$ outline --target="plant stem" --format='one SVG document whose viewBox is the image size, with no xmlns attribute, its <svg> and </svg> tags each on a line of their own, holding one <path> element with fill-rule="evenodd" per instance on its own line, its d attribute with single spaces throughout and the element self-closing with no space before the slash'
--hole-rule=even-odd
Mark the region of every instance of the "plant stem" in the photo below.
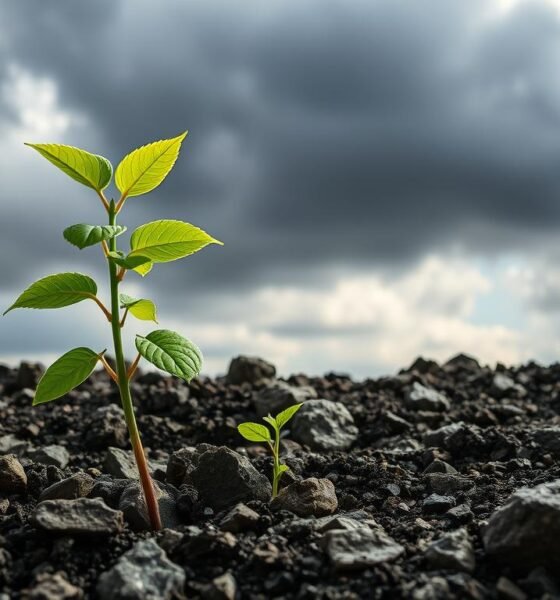
<svg viewBox="0 0 560 600">
<path fill-rule="evenodd" d="M 130 385 L 124 358 L 122 343 L 121 330 L 119 319 L 119 284 L 116 264 L 112 261 L 108 261 L 110 274 L 111 306 L 113 317 L 111 322 L 115 354 L 116 369 L 121 401 L 138 469 L 146 503 L 147 510 L 151 525 L 153 530 L 158 530 L 162 528 L 157 499 L 153 483 L 150 475 L 146 458 L 136 422 L 130 389 Z M 109 208 L 109 225 L 115 225 L 117 213 L 113 201 Z M 116 251 L 116 240 L 114 236 L 110 241 L 110 251 Z"/>
<path fill-rule="evenodd" d="M 278 493 L 278 486 L 280 475 L 279 471 L 280 463 L 279 458 L 280 436 L 279 432 L 280 431 L 276 430 L 275 435 L 275 443 L 273 449 L 274 464 L 273 477 L 273 481 L 272 498 L 276 497 Z"/>
</svg>

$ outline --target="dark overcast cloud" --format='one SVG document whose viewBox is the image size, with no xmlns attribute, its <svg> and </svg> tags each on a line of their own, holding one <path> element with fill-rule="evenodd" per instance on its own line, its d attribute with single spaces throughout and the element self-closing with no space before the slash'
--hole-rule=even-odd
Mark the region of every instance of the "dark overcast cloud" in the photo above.
<svg viewBox="0 0 560 600">
<path fill-rule="evenodd" d="M 557 229 L 560 221 L 560 87 L 556 81 L 560 65 L 560 22 L 557 12 L 543 2 L 526 3 L 499 17 L 490 13 L 491 3 L 482 0 L 340 1 L 207 2 L 112 0 L 79 3 L 74 0 L 16 0 L 0 7 L 0 79 L 10 63 L 57 82 L 61 107 L 87 116 L 91 138 L 63 140 L 109 156 L 115 164 L 124 152 L 147 141 L 190 130 L 178 168 L 153 196 L 130 199 L 128 219 L 135 225 L 149 218 L 173 217 L 190 220 L 227 242 L 224 249 L 212 248 L 192 260 L 187 275 L 171 264 L 154 276 L 169 289 L 187 290 L 191 281 L 200 289 L 247 287 L 279 281 L 319 285 L 330 266 L 352 268 L 417 261 L 429 251 L 455 245 L 478 252 L 498 252 L 510 248 L 532 250 Z M 61 239 L 51 240 L 60 217 L 36 207 L 43 227 L 30 226 L 31 246 L 22 244 L 23 211 L 5 211 L 0 242 L 1 267 L 5 283 L 22 283 L 22 271 L 6 258 L 5 248 L 20 248 L 20 260 L 31 262 L 39 241 L 57 263 L 67 252 Z M 71 194 L 74 183 L 53 182 L 53 194 Z M 36 206 L 37 188 L 28 189 L 20 206 Z M 0 105 L 4 122 L 14 120 L 7 106 Z M 70 209 L 73 222 L 86 219 L 81 211 Z M 89 267 L 94 257 L 79 257 Z M 84 213 L 94 219 L 97 206 Z M 81 189 L 75 197 L 86 200 Z"/>
</svg>

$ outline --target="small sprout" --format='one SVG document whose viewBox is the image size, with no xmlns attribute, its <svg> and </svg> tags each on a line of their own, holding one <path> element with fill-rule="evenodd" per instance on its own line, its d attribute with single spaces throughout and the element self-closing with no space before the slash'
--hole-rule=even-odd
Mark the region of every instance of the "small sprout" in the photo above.
<svg viewBox="0 0 560 600">
<path fill-rule="evenodd" d="M 274 461 L 273 470 L 273 484 L 272 497 L 276 497 L 278 493 L 278 485 L 282 474 L 289 470 L 288 466 L 280 463 L 280 432 L 284 425 L 292 418 L 302 405 L 302 403 L 291 406 L 274 417 L 270 415 L 262 418 L 272 427 L 274 434 L 274 440 L 272 439 L 269 428 L 258 423 L 248 422 L 238 425 L 238 431 L 247 440 L 253 442 L 262 442 L 268 444 L 273 456 Z"/>
</svg>

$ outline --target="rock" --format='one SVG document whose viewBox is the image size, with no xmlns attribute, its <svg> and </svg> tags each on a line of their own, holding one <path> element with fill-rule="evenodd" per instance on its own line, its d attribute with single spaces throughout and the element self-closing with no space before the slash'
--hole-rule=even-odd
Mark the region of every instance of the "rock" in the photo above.
<svg viewBox="0 0 560 600">
<path fill-rule="evenodd" d="M 412 424 L 407 421 L 401 417 L 389 411 L 386 411 L 381 415 L 380 419 L 387 434 L 390 435 L 396 435 L 407 432 L 412 428 Z"/>
<path fill-rule="evenodd" d="M 348 449 L 357 438 L 358 430 L 354 423 L 353 417 L 345 406 L 341 403 L 323 399 L 314 399 L 306 402 L 296 414 L 293 419 L 291 428 L 292 438 L 299 443 L 305 444 L 315 451 L 331 451 Z"/>
<path fill-rule="evenodd" d="M 462 524 L 466 524 L 472 521 L 474 517 L 474 515 L 470 508 L 468 504 L 460 504 L 448 510 L 445 514 L 445 516 L 455 523 Z"/>
<path fill-rule="evenodd" d="M 22 389 L 26 388 L 35 389 L 44 372 L 44 366 L 40 363 L 34 363 L 23 361 L 20 364 L 16 377 L 16 382 L 17 389 Z"/>
<path fill-rule="evenodd" d="M 255 511 L 248 507 L 244 504 L 240 503 L 230 510 L 220 522 L 220 529 L 234 533 L 237 533 L 253 529 L 258 523 L 260 519 L 260 515 Z"/>
<path fill-rule="evenodd" d="M 61 573 L 57 572 L 53 574 L 45 573 L 37 574 L 35 585 L 30 589 L 24 591 L 22 597 L 28 600 L 81 600 L 84 596 L 83 591 L 79 588 L 69 583 Z"/>
<path fill-rule="evenodd" d="M 101 499 L 92 499 L 81 498 L 73 500 L 47 500 L 39 503 L 30 518 L 30 522 L 37 527 L 53 533 L 67 535 L 95 535 L 104 536 L 112 534 L 121 530 L 123 525 L 123 516 L 122 512 L 111 509 Z"/>
<path fill-rule="evenodd" d="M 344 530 L 348 531 L 358 529 L 367 528 L 371 525 L 375 528 L 377 528 L 377 524 L 373 520 L 368 518 L 361 520 L 345 515 L 334 515 L 311 520 L 311 528 L 320 533 L 325 533 L 332 530 Z"/>
<path fill-rule="evenodd" d="M 472 489 L 476 486 L 473 481 L 463 476 L 443 473 L 429 473 L 423 477 L 428 484 L 429 488 L 438 494 L 445 495 L 453 495 L 459 492 L 464 492 Z"/>
<path fill-rule="evenodd" d="M 445 447 L 445 443 L 448 438 L 466 425 L 463 421 L 460 421 L 444 426 L 438 429 L 428 432 L 423 438 L 424 445 L 427 447 Z"/>
<path fill-rule="evenodd" d="M 104 600 L 169 600 L 176 598 L 183 597 L 183 590 L 185 582 L 185 574 L 182 568 L 170 561 L 164 552 L 153 539 L 148 539 L 136 543 L 134 547 L 123 555 L 113 567 L 100 576 L 97 586 L 97 595 Z"/>
<path fill-rule="evenodd" d="M 449 401 L 445 395 L 435 390 L 422 385 L 418 382 L 414 382 L 406 395 L 406 403 L 408 407 L 414 410 L 437 411 L 444 411 L 449 410 L 450 406 Z"/>
<path fill-rule="evenodd" d="M 473 573 L 475 566 L 475 559 L 473 546 L 466 529 L 462 528 L 446 534 L 428 546 L 424 554 L 425 559 L 432 568 Z"/>
<path fill-rule="evenodd" d="M 298 403 L 302 403 L 311 398 L 317 398 L 317 393 L 311 386 L 299 387 L 292 386 L 284 381 L 278 380 L 263 388 L 253 393 L 253 402 L 257 413 L 261 418 L 270 414 L 273 416 L 293 405 Z"/>
<path fill-rule="evenodd" d="M 20 494 L 25 492 L 27 487 L 27 476 L 19 460 L 14 455 L 10 454 L 8 455 L 0 456 L 0 493 L 9 494 Z"/>
<path fill-rule="evenodd" d="M 14 454 L 20 456 L 24 454 L 32 445 L 28 442 L 21 440 L 12 434 L 8 434 L 6 435 L 0 436 L 0 455 L 9 454 Z"/>
<path fill-rule="evenodd" d="M 329 531 L 324 535 L 323 541 L 327 554 L 336 570 L 345 570 L 360 569 L 395 560 L 405 551 L 404 547 L 396 542 L 381 529 L 372 530 L 363 528 L 354 530 L 343 531 L 339 530 Z"/>
<path fill-rule="evenodd" d="M 123 491 L 130 484 L 130 480 L 126 479 L 114 479 L 107 475 L 102 475 L 95 480 L 93 488 L 88 496 L 93 497 L 100 497 L 109 506 L 113 508 L 117 508 Z"/>
<path fill-rule="evenodd" d="M 417 357 L 408 369 L 403 372 L 417 372 L 423 374 L 425 374 L 431 371 L 436 371 L 440 367 L 436 361 L 429 359 L 425 359 L 422 357 Z"/>
<path fill-rule="evenodd" d="M 455 499 L 451 496 L 444 496 L 434 493 L 433 493 L 424 500 L 422 504 L 423 511 L 427 513 L 444 513 L 455 505 Z"/>
<path fill-rule="evenodd" d="M 556 426 L 542 427 L 533 432 L 532 439 L 541 449 L 543 453 L 549 453 L 556 459 L 560 459 L 560 426 Z"/>
<path fill-rule="evenodd" d="M 150 530 L 151 526 L 147 510 L 143 491 L 139 482 L 133 481 L 124 489 L 120 498 L 118 507 L 122 512 L 126 521 L 136 530 Z M 177 490 L 171 486 L 153 481 L 160 511 L 160 515 L 163 527 L 170 528 L 177 527 L 180 523 L 176 506 Z"/>
<path fill-rule="evenodd" d="M 509 579 L 503 576 L 498 579 L 496 586 L 496 590 L 498 597 L 502 600 L 525 600 L 529 597 L 522 590 Z"/>
<path fill-rule="evenodd" d="M 211 447 L 200 455 L 197 466 L 191 473 L 189 477 L 192 484 L 197 491 L 200 501 L 215 510 L 222 510 L 238 503 L 252 500 L 269 501 L 271 494 L 271 485 L 267 478 L 256 470 L 248 459 L 226 447 Z"/>
<path fill-rule="evenodd" d="M 137 480 L 139 477 L 138 469 L 134 457 L 132 453 L 116 447 L 108 447 L 103 466 L 105 472 L 117 478 L 124 479 Z"/>
<path fill-rule="evenodd" d="M 452 466 L 446 462 L 438 459 L 436 459 L 425 469 L 424 474 L 433 473 L 458 474 L 457 470 Z"/>
<path fill-rule="evenodd" d="M 93 412 L 86 430 L 85 441 L 86 446 L 94 450 L 104 450 L 109 446 L 114 447 L 125 448 L 129 446 L 128 430 L 126 424 L 122 408 L 113 403 L 98 408 Z"/>
<path fill-rule="evenodd" d="M 555 569 L 560 567 L 560 479 L 552 482 L 541 484 L 533 488 L 521 488 L 511 495 L 504 506 L 495 511 L 489 519 L 487 527 L 483 530 L 482 537 L 486 552 L 510 564 L 526 570 L 534 566 L 543 566 Z"/>
<path fill-rule="evenodd" d="M 57 467 L 63 469 L 67 466 L 70 459 L 70 456 L 66 448 L 60 445 L 47 445 L 28 452 L 27 456 L 34 462 L 46 465 L 52 465 Z"/>
<path fill-rule="evenodd" d="M 212 580 L 211 584 L 204 591 L 202 595 L 204 600 L 235 600 L 237 595 L 237 584 L 235 579 L 231 573 L 227 572 Z"/>
<path fill-rule="evenodd" d="M 39 497 L 39 501 L 50 499 L 74 499 L 88 496 L 94 486 L 94 481 L 92 477 L 86 473 L 82 472 L 78 472 L 70 477 L 54 483 L 43 491 Z"/>
<path fill-rule="evenodd" d="M 264 379 L 274 379 L 276 375 L 276 368 L 270 363 L 260 358 L 244 356 L 239 356 L 231 360 L 226 378 L 227 384 L 239 385 L 246 383 L 254 384 Z"/>
<path fill-rule="evenodd" d="M 185 478 L 194 470 L 198 463 L 198 459 L 201 453 L 201 449 L 193 447 L 185 447 L 172 453 L 168 460 L 166 475 L 166 482 L 178 487 L 185 483 Z"/>
<path fill-rule="evenodd" d="M 8 510 L 10 506 L 10 502 L 9 499 L 5 498 L 0 498 L 0 515 L 5 515 Z"/>
<path fill-rule="evenodd" d="M 502 373 L 496 373 L 493 378 L 490 393 L 498 399 L 513 393 L 516 395 L 525 395 L 526 391 L 522 386 L 518 384 L 510 377 Z"/>
<path fill-rule="evenodd" d="M 169 388 L 162 388 L 151 385 L 149 390 L 142 402 L 142 408 L 145 414 L 165 412 L 173 409 L 178 406 L 186 403 L 189 397 L 189 387 Z"/>
<path fill-rule="evenodd" d="M 455 356 L 445 363 L 444 367 L 448 370 L 455 370 L 459 371 L 472 372 L 479 371 L 481 367 L 476 359 L 468 355 L 462 353 Z"/>
<path fill-rule="evenodd" d="M 334 513 L 338 507 L 338 502 L 333 484 L 330 480 L 326 479 L 309 478 L 302 481 L 298 481 L 286 487 L 282 488 L 278 494 L 271 502 L 271 508 L 274 510 L 287 510 L 299 516 L 304 517 L 314 516 L 321 517 Z"/>
</svg>

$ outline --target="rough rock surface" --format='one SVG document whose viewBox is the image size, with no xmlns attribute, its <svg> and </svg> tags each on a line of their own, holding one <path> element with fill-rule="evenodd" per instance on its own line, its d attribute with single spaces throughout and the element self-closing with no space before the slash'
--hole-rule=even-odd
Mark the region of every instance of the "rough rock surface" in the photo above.
<svg viewBox="0 0 560 600">
<path fill-rule="evenodd" d="M 273 416 L 295 404 L 304 402 L 309 399 L 317 397 L 316 391 L 311 386 L 305 386 L 299 387 L 293 386 L 282 380 L 277 380 L 254 393 L 253 402 L 258 416 L 263 417 L 269 414 Z"/>
<path fill-rule="evenodd" d="M 359 434 L 351 414 L 343 404 L 324 399 L 308 400 L 296 414 L 292 421 L 292 435 L 295 440 L 308 446 L 313 450 L 321 451 L 344 450 L 350 447 Z"/>
<path fill-rule="evenodd" d="M 295 482 L 288 486 L 281 489 L 277 496 L 271 501 L 271 508 L 278 510 L 287 510 L 292 512 L 299 516 L 304 517 L 312 516 L 321 517 L 334 513 L 338 507 L 338 503 L 334 485 L 330 480 L 326 479 L 309 478 L 304 480 Z"/>
<path fill-rule="evenodd" d="M 227 382 L 231 384 L 238 385 L 245 383 L 257 383 L 265 379 L 274 379 L 276 375 L 276 368 L 270 363 L 260 358 L 244 356 L 239 356 L 231 360 L 229 367 L 227 377 Z"/>
<path fill-rule="evenodd" d="M 27 484 L 27 476 L 19 460 L 13 455 L 0 456 L 0 493 L 9 494 L 19 494 L 25 492 Z"/>
</svg>

